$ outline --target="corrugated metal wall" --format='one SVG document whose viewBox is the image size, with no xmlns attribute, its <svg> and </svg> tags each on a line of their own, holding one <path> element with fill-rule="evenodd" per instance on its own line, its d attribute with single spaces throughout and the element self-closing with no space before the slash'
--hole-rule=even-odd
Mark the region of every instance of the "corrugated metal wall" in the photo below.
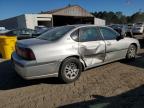
<svg viewBox="0 0 144 108">
<path fill-rule="evenodd" d="M 79 6 L 75 5 L 77 6 L 68 6 L 64 8 L 56 10 L 57 11 L 53 11 L 49 12 L 53 15 L 57 15 L 66 16 L 74 16 L 87 17 L 95 17 L 93 15 L 88 12 L 84 9 Z"/>
<path fill-rule="evenodd" d="M 100 26 L 106 25 L 106 21 L 98 18 L 94 18 L 94 24 Z"/>
</svg>

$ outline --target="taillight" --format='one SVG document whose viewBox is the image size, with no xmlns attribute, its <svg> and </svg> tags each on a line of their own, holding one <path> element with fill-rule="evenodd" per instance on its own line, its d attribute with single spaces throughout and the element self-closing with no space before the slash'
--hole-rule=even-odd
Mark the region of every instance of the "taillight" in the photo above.
<svg viewBox="0 0 144 108">
<path fill-rule="evenodd" d="M 31 51 L 33 50 L 28 49 L 24 49 L 23 52 L 23 57 L 29 60 L 35 60 L 35 56 L 33 52 Z"/>
<path fill-rule="evenodd" d="M 17 54 L 23 58 L 27 60 L 35 60 L 36 59 L 34 54 L 32 50 L 28 48 L 21 48 L 17 47 L 16 50 Z"/>
</svg>

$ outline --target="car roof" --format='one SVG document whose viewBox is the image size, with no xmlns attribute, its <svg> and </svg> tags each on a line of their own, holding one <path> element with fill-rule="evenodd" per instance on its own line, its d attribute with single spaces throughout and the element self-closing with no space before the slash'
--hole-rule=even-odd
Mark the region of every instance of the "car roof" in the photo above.
<svg viewBox="0 0 144 108">
<path fill-rule="evenodd" d="M 100 26 L 92 24 L 78 24 L 74 25 L 66 25 L 62 27 L 70 26 L 74 26 L 75 28 L 84 27 L 94 26 L 97 27 L 108 27 L 106 26 Z"/>
</svg>

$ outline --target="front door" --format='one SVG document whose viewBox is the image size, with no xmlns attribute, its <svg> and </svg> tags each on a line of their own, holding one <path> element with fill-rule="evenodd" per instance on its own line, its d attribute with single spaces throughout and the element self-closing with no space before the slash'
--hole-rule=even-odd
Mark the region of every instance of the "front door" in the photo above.
<svg viewBox="0 0 144 108">
<path fill-rule="evenodd" d="M 108 62 L 124 58 L 126 55 L 127 51 L 127 47 L 125 43 L 126 41 L 123 39 L 118 40 L 116 39 L 119 34 L 113 30 L 109 28 L 105 27 L 101 27 L 100 29 L 105 41 L 106 45 L 106 53 L 105 62 Z"/>
<path fill-rule="evenodd" d="M 102 38 L 99 30 L 97 27 L 82 27 L 84 28 L 80 28 L 79 31 L 79 45 L 78 43 L 79 47 L 78 45 L 79 49 L 79 53 L 81 57 L 85 62 L 88 67 L 91 66 L 96 65 L 100 63 L 104 62 L 105 56 L 105 43 Z"/>
</svg>

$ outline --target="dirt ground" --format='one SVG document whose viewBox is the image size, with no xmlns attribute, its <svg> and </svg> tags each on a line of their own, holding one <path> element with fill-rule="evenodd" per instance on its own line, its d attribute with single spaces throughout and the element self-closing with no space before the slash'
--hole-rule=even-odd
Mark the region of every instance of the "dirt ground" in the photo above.
<svg viewBox="0 0 144 108">
<path fill-rule="evenodd" d="M 127 62 L 123 60 L 115 62 L 98 67 L 83 72 L 79 80 L 73 83 L 69 84 L 63 84 L 56 78 L 51 78 L 35 80 L 28 81 L 24 80 L 16 74 L 16 72 L 12 69 L 10 61 L 1 61 L 0 66 L 0 108 L 53 108 L 57 107 L 64 108 L 144 108 L 144 40 L 140 39 L 141 44 L 142 48 L 139 53 L 135 61 Z"/>
</svg>

